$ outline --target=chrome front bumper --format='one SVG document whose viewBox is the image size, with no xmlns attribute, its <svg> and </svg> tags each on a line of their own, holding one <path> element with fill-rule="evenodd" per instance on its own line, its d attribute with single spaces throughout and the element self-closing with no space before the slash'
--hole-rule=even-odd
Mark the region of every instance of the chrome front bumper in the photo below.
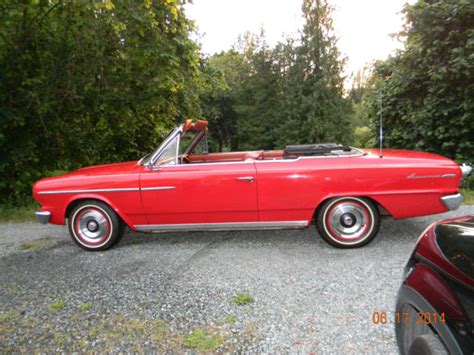
<svg viewBox="0 0 474 355">
<path fill-rule="evenodd" d="M 444 196 L 440 198 L 445 207 L 449 210 L 454 210 L 456 209 L 462 204 L 463 200 L 463 196 L 459 193 L 457 194 Z"/>
<path fill-rule="evenodd" d="M 51 212 L 47 211 L 36 211 L 35 214 L 37 221 L 43 224 L 47 224 L 49 221 L 51 216 Z"/>
</svg>

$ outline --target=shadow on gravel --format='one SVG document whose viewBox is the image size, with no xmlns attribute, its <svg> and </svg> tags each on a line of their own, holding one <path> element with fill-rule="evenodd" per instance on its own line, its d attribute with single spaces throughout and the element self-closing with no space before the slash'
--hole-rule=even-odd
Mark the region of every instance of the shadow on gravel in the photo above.
<svg viewBox="0 0 474 355">
<path fill-rule="evenodd" d="M 300 230 L 296 229 L 292 230 L 245 231 L 211 232 L 195 232 L 151 233 L 138 233 L 128 230 L 120 243 L 114 248 L 127 248 L 134 245 L 172 245 L 217 243 L 221 242 L 238 246 L 239 244 L 243 246 L 249 243 L 279 245 L 277 244 L 287 245 L 295 243 L 301 246 L 318 246 L 318 248 L 331 249 L 335 249 L 326 243 L 319 235 L 315 226 L 311 225 L 310 227 Z M 415 219 L 395 220 L 390 217 L 384 217 L 381 222 L 379 233 L 372 243 L 365 247 L 369 247 L 373 244 L 383 243 L 388 240 L 395 241 L 416 239 L 424 228 L 431 222 L 423 223 Z"/>
</svg>

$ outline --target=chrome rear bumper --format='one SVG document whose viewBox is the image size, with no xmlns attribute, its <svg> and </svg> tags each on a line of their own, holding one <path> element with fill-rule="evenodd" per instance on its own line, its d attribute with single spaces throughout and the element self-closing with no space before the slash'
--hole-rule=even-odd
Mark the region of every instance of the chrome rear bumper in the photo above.
<svg viewBox="0 0 474 355">
<path fill-rule="evenodd" d="M 35 214 L 37 221 L 43 224 L 47 224 L 49 221 L 51 216 L 51 212 L 47 211 L 36 211 Z"/>
<path fill-rule="evenodd" d="M 462 204 L 463 200 L 463 196 L 459 193 L 457 194 L 444 196 L 440 198 L 445 207 L 449 210 L 454 210 L 456 209 Z"/>
</svg>

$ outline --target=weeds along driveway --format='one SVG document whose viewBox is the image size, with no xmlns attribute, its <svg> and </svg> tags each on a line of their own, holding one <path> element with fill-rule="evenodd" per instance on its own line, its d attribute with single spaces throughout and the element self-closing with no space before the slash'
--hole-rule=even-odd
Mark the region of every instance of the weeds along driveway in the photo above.
<svg viewBox="0 0 474 355">
<path fill-rule="evenodd" d="M 384 220 L 378 237 L 368 247 L 352 250 L 338 250 L 324 243 L 313 228 L 301 231 L 237 232 L 163 234 L 159 235 L 128 233 L 117 247 L 105 252 L 88 253 L 76 247 L 69 238 L 65 227 L 47 226 L 31 223 L 0 224 L 0 352 L 12 350 L 28 351 L 37 350 L 46 352 L 59 350 L 134 351 L 160 350 L 177 351 L 189 349 L 221 351 L 297 352 L 374 352 L 397 353 L 393 327 L 393 310 L 404 264 L 420 233 L 432 221 L 457 215 L 474 214 L 474 206 L 465 206 L 453 213 L 402 221 Z M 374 312 L 387 312 L 387 323 L 375 325 L 371 319 Z"/>
</svg>

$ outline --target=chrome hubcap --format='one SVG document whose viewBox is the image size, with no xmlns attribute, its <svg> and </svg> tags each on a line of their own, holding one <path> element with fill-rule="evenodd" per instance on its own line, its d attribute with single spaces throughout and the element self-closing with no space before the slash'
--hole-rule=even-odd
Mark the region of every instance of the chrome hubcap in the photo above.
<svg viewBox="0 0 474 355">
<path fill-rule="evenodd" d="M 82 239 L 86 242 L 93 244 L 98 242 L 105 237 L 107 237 L 108 227 L 108 222 L 104 215 L 99 212 L 95 210 L 89 210 L 79 216 L 77 230 L 81 235 Z"/>
<path fill-rule="evenodd" d="M 329 220 L 329 224 L 333 232 L 335 232 L 336 236 L 345 239 L 356 239 L 360 237 L 364 234 L 368 222 L 367 220 L 367 216 L 362 207 L 349 203 L 343 203 L 336 206 L 331 212 Z"/>
</svg>

